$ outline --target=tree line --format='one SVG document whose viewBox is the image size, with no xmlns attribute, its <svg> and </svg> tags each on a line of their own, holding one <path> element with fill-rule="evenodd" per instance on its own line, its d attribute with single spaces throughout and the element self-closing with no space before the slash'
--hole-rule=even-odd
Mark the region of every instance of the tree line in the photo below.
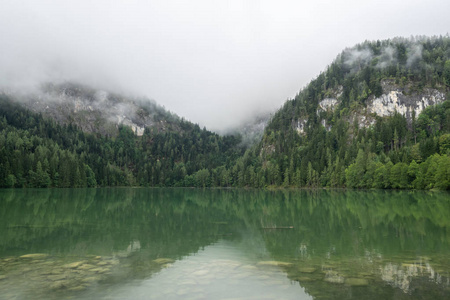
<svg viewBox="0 0 450 300">
<path fill-rule="evenodd" d="M 403 95 L 419 95 L 433 89 L 443 93 L 446 99 L 450 99 L 450 37 L 433 38 L 397 39 L 364 43 L 343 51 L 331 65 L 292 99 L 287 101 L 280 110 L 276 112 L 266 129 L 261 143 L 239 158 L 234 167 L 233 183 L 238 186 L 333 187 L 372 188 L 410 188 L 427 189 L 432 188 L 449 189 L 448 158 L 449 154 L 448 141 L 450 130 L 450 105 L 448 100 L 441 104 L 427 108 L 417 117 L 413 111 L 408 117 L 397 113 L 385 118 L 366 112 L 365 108 L 366 102 L 383 94 L 383 84 L 402 90 Z M 319 104 L 325 98 L 334 98 L 338 100 L 335 109 L 323 110 Z M 374 119 L 374 123 L 369 126 L 362 126 L 356 116 L 361 116 Z M 300 122 L 303 132 L 298 132 Z"/>
<path fill-rule="evenodd" d="M 317 187 L 450 189 L 450 101 L 427 108 L 418 117 L 413 113 L 409 118 L 398 113 L 388 117 L 371 116 L 376 120 L 370 127 L 359 126 L 356 114 L 368 114 L 364 110 L 366 101 L 383 94 L 382 82 L 386 82 L 404 90 L 404 94 L 417 93 L 433 88 L 446 94 L 446 99 L 450 99 L 450 37 L 437 38 L 399 39 L 363 43 L 341 53 L 329 67 L 274 114 L 260 142 L 249 148 L 244 147 L 240 136 L 220 136 L 183 119 L 172 120 L 177 125 L 165 130 L 148 126 L 141 137 L 136 136 L 128 126 L 118 126 L 118 135 L 113 137 L 83 132 L 74 124 L 61 124 L 25 109 L 5 95 L 0 96 L 0 187 L 66 187 L 133 186 L 217 187 Z M 319 110 L 319 101 L 334 96 L 340 101 L 333 110 Z M 303 121 L 304 132 L 300 134 L 297 129 L 299 120 Z"/>
<path fill-rule="evenodd" d="M 229 165 L 244 152 L 238 136 L 220 136 L 187 121 L 179 120 L 182 130 L 164 132 L 153 128 L 147 128 L 141 137 L 136 136 L 128 126 L 118 126 L 118 136 L 110 137 L 83 132 L 73 124 L 63 125 L 25 109 L 18 104 L 11 101 L 8 97 L 3 95 L 0 99 L 0 187 L 83 187 L 106 186 L 168 186 L 183 185 L 189 177 L 200 178 L 201 171 Z"/>
</svg>

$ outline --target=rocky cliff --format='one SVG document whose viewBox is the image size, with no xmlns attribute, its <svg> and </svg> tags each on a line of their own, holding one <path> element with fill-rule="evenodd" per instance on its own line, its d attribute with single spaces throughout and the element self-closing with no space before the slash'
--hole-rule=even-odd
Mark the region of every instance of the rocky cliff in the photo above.
<svg viewBox="0 0 450 300">
<path fill-rule="evenodd" d="M 175 115 L 170 113 L 150 99 L 128 97 L 72 83 L 67 83 L 59 85 L 47 84 L 42 86 L 39 91 L 19 96 L 10 93 L 10 95 L 20 101 L 26 108 L 52 118 L 62 124 L 72 124 L 77 126 L 86 132 L 91 132 L 111 136 L 116 136 L 118 125 L 125 125 L 130 127 L 137 136 L 142 136 L 146 127 L 151 127 L 163 131 L 174 125 L 179 118 Z"/>
<path fill-rule="evenodd" d="M 416 119 L 424 109 L 430 106 L 442 103 L 446 100 L 445 88 L 443 87 L 417 89 L 413 84 L 403 85 L 396 84 L 394 80 L 383 80 L 381 83 L 382 89 L 382 93 L 380 97 L 370 96 L 364 103 L 360 103 L 352 109 L 347 119 L 351 124 L 356 120 L 360 128 L 364 127 L 367 128 L 374 124 L 376 116 L 383 117 L 390 116 L 397 112 L 404 116 L 410 124 L 412 122 L 413 114 Z M 321 113 L 334 113 L 339 107 L 342 101 L 342 87 L 329 92 L 334 96 L 325 98 L 319 102 L 316 112 L 323 127 L 329 131 L 331 128 L 326 119 L 320 117 L 325 116 Z M 300 134 L 304 134 L 306 126 L 309 116 L 305 115 L 293 121 L 293 128 Z"/>
</svg>

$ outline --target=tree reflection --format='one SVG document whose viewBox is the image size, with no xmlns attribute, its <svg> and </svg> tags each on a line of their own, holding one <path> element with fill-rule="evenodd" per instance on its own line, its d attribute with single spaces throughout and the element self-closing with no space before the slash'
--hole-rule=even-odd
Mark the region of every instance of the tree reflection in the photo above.
<svg viewBox="0 0 450 300">
<path fill-rule="evenodd" d="M 127 277 L 145 278 L 168 261 L 180 259 L 222 239 L 227 239 L 252 248 L 253 260 L 278 260 L 292 262 L 292 266 L 285 269 L 288 277 L 298 282 L 313 295 L 328 293 L 326 297 L 333 299 L 346 298 L 351 286 L 334 285 L 331 290 L 324 278 L 330 281 L 351 280 L 359 284 L 371 281 L 370 289 L 375 298 L 384 295 L 389 298 L 393 290 L 379 287 L 388 285 L 408 293 L 418 286 L 438 285 L 449 278 L 450 220 L 450 196 L 443 192 L 301 190 L 264 191 L 260 190 L 134 189 L 78 189 L 0 190 L 0 257 L 15 256 L 30 253 L 47 253 L 56 257 L 97 255 L 126 257 L 131 270 Z"/>
<path fill-rule="evenodd" d="M 225 234 L 233 233 L 237 235 L 244 230 L 260 233 L 265 237 L 267 247 L 277 255 L 298 252 L 299 245 L 306 245 L 316 253 L 326 253 L 332 245 L 335 252 L 345 255 L 363 254 L 366 249 L 376 249 L 385 255 L 404 250 L 443 250 L 449 247 L 450 201 L 447 193 L 406 192 L 402 191 L 351 191 L 347 192 L 322 190 L 288 191 L 161 189 L 64 189 L 58 190 L 40 189 L 36 190 L 1 190 L 1 229 L 0 249 L 4 252 L 15 249 L 30 251 L 47 250 L 51 252 L 69 252 L 81 243 L 88 245 L 85 250 L 89 252 L 126 249 L 132 240 L 139 240 L 143 248 L 160 247 L 170 249 L 180 249 L 181 253 L 187 253 L 212 242 Z M 283 230 L 260 230 L 264 228 L 290 227 L 295 228 Z M 197 243 L 193 250 L 188 246 Z M 161 245 L 155 246 L 156 240 Z"/>
</svg>

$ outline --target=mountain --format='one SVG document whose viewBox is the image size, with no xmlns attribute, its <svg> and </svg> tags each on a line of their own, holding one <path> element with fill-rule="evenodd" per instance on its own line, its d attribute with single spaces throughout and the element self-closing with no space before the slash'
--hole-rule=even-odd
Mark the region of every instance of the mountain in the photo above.
<svg viewBox="0 0 450 300">
<path fill-rule="evenodd" d="M 209 170 L 229 165 L 244 152 L 240 136 L 222 136 L 206 130 L 167 111 L 155 103 L 146 99 L 130 98 L 71 83 L 59 85 L 45 84 L 37 93 L 0 93 L 0 187 L 72 187 L 95 186 L 164 186 L 205 185 L 210 176 Z"/>
<path fill-rule="evenodd" d="M 273 115 L 263 115 L 255 118 L 237 130 L 238 134 L 222 136 L 206 130 L 167 111 L 150 100 L 124 96 L 70 83 L 57 85 L 45 84 L 38 92 L 19 96 L 13 93 L 3 93 L 0 98 L 0 187 L 64 187 L 129 185 L 138 186 L 255 187 L 320 187 L 450 189 L 450 37 L 437 37 L 398 38 L 381 41 L 368 41 L 345 50 L 321 73 Z"/>
<path fill-rule="evenodd" d="M 243 122 L 238 126 L 232 129 L 228 130 L 229 134 L 240 136 L 242 140 L 242 144 L 247 148 L 259 143 L 264 133 L 264 131 L 272 116 L 272 112 L 267 112 L 263 113 L 260 113 L 250 117 L 244 122 Z"/>
<path fill-rule="evenodd" d="M 178 116 L 169 112 L 152 100 L 144 98 L 130 97 L 71 82 L 67 82 L 59 84 L 46 83 L 41 85 L 36 91 L 25 93 L 8 92 L 8 96 L 28 109 L 55 120 L 60 124 L 73 124 L 85 132 L 96 133 L 107 136 L 117 136 L 119 124 L 130 127 L 137 136 L 142 136 L 146 128 L 153 128 L 159 131 L 181 130 L 179 124 L 181 120 Z"/>
<path fill-rule="evenodd" d="M 260 144 L 249 151 L 235 165 L 237 182 L 239 186 L 351 187 L 360 188 L 450 188 L 449 134 L 450 130 L 450 93 L 450 37 L 422 37 L 410 39 L 398 38 L 390 40 L 363 43 L 344 50 L 329 67 L 297 94 L 295 98 L 288 101 L 276 112 L 266 128 Z"/>
</svg>

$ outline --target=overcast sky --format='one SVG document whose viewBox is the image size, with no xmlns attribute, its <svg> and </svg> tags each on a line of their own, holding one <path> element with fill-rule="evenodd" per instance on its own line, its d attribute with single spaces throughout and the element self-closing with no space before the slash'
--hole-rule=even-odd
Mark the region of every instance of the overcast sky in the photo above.
<svg viewBox="0 0 450 300">
<path fill-rule="evenodd" d="M 345 48 L 364 41 L 414 35 L 446 35 L 450 30 L 450 0 L 406 1 L 402 0 L 350 1 L 337 0 L 293 1 L 276 0 L 266 1 L 185 0 L 175 1 L 128 0 L 124 1 L 102 0 L 28 0 L 0 0 L 0 86 L 26 87 L 44 81 L 74 80 L 97 87 L 147 96 L 175 113 L 212 130 L 223 130 L 237 124 L 251 114 L 279 108 L 286 99 L 294 97 L 297 92 L 322 71 Z"/>
</svg>

